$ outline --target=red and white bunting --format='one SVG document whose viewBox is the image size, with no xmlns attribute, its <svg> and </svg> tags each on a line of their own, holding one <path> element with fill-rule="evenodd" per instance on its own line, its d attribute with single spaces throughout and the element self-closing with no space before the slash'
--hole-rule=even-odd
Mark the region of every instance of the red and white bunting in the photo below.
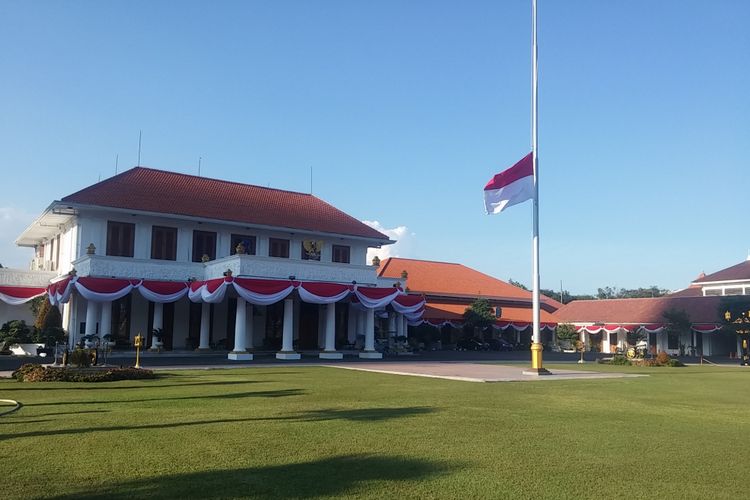
<svg viewBox="0 0 750 500">
<path fill-rule="evenodd" d="M 232 283 L 237 294 L 248 302 L 255 305 L 269 305 L 285 299 L 295 288 L 295 283 L 288 280 L 270 280 L 256 279 L 234 278 Z"/>
<path fill-rule="evenodd" d="M 137 288 L 141 295 L 148 300 L 152 302 L 163 303 L 170 303 L 175 302 L 185 296 L 188 292 L 188 284 L 184 282 L 156 281 L 152 280 L 143 280 Z"/>
<path fill-rule="evenodd" d="M 78 277 L 72 276 L 50 284 L 47 289 L 49 302 L 53 305 L 55 305 L 68 302 L 71 293 L 73 289 L 73 284 Z"/>
<path fill-rule="evenodd" d="M 80 295 L 86 299 L 97 302 L 104 302 L 113 301 L 123 297 L 131 292 L 134 288 L 140 284 L 140 280 L 118 279 L 85 277 L 81 277 L 74 281 L 75 288 Z"/>
<path fill-rule="evenodd" d="M 412 295 L 402 294 L 396 296 L 390 304 L 393 309 L 397 312 L 406 315 L 413 314 L 419 311 L 423 311 L 426 303 L 424 297 L 419 295 Z"/>
<path fill-rule="evenodd" d="M 297 289 L 301 300 L 309 303 L 320 304 L 331 304 L 343 300 L 353 291 L 353 285 L 347 285 L 331 283 L 301 283 Z"/>
<path fill-rule="evenodd" d="M 722 329 L 722 325 L 720 324 L 703 323 L 703 324 L 695 323 L 691 327 L 694 331 L 702 333 L 712 333 L 718 331 Z"/>
<path fill-rule="evenodd" d="M 0 286 L 0 301 L 4 302 L 10 305 L 21 305 L 37 297 L 44 295 L 46 292 L 46 288 L 42 287 L 31 287 L 9 286 Z"/>
<path fill-rule="evenodd" d="M 370 309 L 377 309 L 384 308 L 394 300 L 398 295 L 402 293 L 397 287 L 388 288 L 362 287 L 356 286 L 353 292 L 363 307 Z"/>
<path fill-rule="evenodd" d="M 640 329 L 642 329 L 647 333 L 659 333 L 664 330 L 664 325 L 662 324 L 647 324 L 645 325 L 641 325 Z"/>
</svg>

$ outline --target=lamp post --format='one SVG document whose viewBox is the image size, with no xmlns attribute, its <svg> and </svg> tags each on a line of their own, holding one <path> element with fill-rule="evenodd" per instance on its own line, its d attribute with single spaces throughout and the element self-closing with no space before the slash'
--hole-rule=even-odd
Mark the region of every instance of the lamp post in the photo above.
<svg viewBox="0 0 750 500">
<path fill-rule="evenodd" d="M 739 357 L 741 366 L 746 366 L 750 365 L 750 311 L 744 311 L 734 316 L 728 309 L 723 316 L 726 322 L 732 325 L 739 338 L 740 350 Z"/>
</svg>

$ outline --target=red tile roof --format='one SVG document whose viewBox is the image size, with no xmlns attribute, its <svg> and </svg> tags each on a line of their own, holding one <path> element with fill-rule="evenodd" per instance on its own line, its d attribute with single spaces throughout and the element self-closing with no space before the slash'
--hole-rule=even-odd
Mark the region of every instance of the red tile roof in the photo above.
<svg viewBox="0 0 750 500">
<path fill-rule="evenodd" d="M 446 303 L 436 303 L 428 302 L 423 315 L 424 320 L 450 320 L 463 321 L 463 313 L 470 304 Z M 516 307 L 502 306 L 500 320 L 504 321 L 525 322 L 532 322 L 531 309 L 527 307 Z M 542 310 L 540 312 L 540 321 L 544 323 L 549 322 L 557 322 L 557 318 L 552 314 Z"/>
<path fill-rule="evenodd" d="M 685 310 L 693 323 L 712 323 L 721 321 L 719 307 L 721 297 L 716 296 L 702 297 L 680 297 L 666 296 L 655 298 L 617 299 L 599 300 L 579 300 L 571 302 L 555 312 L 558 322 L 583 323 L 604 323 L 639 324 L 660 323 L 664 321 L 663 313 L 672 309 Z"/>
<path fill-rule="evenodd" d="M 703 276 L 693 282 L 697 284 L 702 283 L 722 281 L 745 280 L 750 281 L 750 260 L 747 260 L 740 263 L 708 275 Z"/>
<path fill-rule="evenodd" d="M 386 241 L 388 237 L 311 194 L 300 193 L 141 167 L 136 167 L 62 198 L 63 202 L 159 213 L 173 214 L 248 224 L 304 230 L 376 239 Z"/>
<path fill-rule="evenodd" d="M 468 267 L 461 264 L 391 257 L 381 262 L 378 273 L 380 277 L 400 278 L 403 270 L 407 272 L 409 290 L 416 293 L 449 297 L 454 296 L 531 300 L 532 293 Z M 543 302 L 554 309 L 563 305 L 553 299 L 542 297 Z"/>
</svg>

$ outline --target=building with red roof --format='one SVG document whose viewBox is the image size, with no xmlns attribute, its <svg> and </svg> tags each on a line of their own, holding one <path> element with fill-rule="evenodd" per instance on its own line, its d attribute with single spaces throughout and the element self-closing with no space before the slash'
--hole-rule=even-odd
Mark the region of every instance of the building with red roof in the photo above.
<svg viewBox="0 0 750 500">
<path fill-rule="evenodd" d="M 36 250 L 31 272 L 0 271 L 0 303 L 17 305 L 46 292 L 51 302 L 61 308 L 72 345 L 83 337 L 129 344 L 138 333 L 145 333 L 152 348 L 197 348 L 202 351 L 215 344 L 232 350 L 229 359 L 251 359 L 250 348 L 277 350 L 279 359 L 297 359 L 299 349 L 322 350 L 320 356 L 327 359 L 341 358 L 340 345 L 364 347 L 361 357 L 380 357 L 374 347 L 375 318 L 383 314 L 414 320 L 421 319 L 422 297 L 410 296 L 397 286 L 397 280 L 381 277 L 366 261 L 367 250 L 394 243 L 387 236 L 311 194 L 269 188 L 142 167 L 136 167 L 56 200 L 17 238 L 16 243 Z"/>
<path fill-rule="evenodd" d="M 524 341 L 530 335 L 532 318 L 532 293 L 525 290 L 461 264 L 392 257 L 379 262 L 378 276 L 394 279 L 407 279 L 409 292 L 425 295 L 426 305 L 421 322 L 444 330 L 444 342 L 454 342 L 461 326 L 465 310 L 477 299 L 487 299 L 497 312 L 497 327 L 504 330 L 510 337 L 517 341 Z M 540 320 L 550 336 L 552 328 L 557 321 L 555 311 L 563 304 L 542 295 L 541 302 Z"/>
<path fill-rule="evenodd" d="M 710 355 L 733 355 L 741 351 L 740 338 L 724 327 L 725 299 L 731 296 L 736 299 L 750 294 L 750 259 L 708 275 L 703 273 L 686 288 L 662 297 L 644 298 L 572 301 L 555 312 L 559 322 L 570 323 L 578 327 L 584 341 L 602 352 L 612 352 L 627 345 L 628 333 L 647 332 L 652 352 L 663 351 L 675 355 L 688 353 Z M 686 314 L 691 325 L 689 331 L 670 334 L 665 330 L 666 315 L 675 310 Z M 750 308 L 750 296 L 747 304 Z"/>
</svg>

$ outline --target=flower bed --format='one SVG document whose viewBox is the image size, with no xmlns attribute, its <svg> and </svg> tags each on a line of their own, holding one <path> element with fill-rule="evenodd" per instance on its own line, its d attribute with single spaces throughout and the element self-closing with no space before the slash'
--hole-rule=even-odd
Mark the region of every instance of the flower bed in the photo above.
<svg viewBox="0 0 750 500">
<path fill-rule="evenodd" d="M 157 377 L 152 370 L 133 368 L 69 368 L 47 367 L 37 364 L 24 364 L 12 374 L 15 379 L 22 382 L 105 382 L 123 380 L 153 379 Z"/>
</svg>

